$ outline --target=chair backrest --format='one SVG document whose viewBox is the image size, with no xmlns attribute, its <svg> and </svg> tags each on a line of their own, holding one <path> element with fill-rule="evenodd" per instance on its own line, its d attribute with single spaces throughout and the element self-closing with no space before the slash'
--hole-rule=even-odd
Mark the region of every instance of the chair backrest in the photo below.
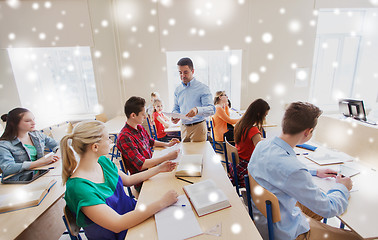
<svg viewBox="0 0 378 240">
<path fill-rule="evenodd" d="M 150 133 L 150 136 L 156 140 L 157 140 L 156 128 L 155 127 L 153 120 L 150 116 L 147 116 L 147 121 Z"/>
<path fill-rule="evenodd" d="M 121 169 L 124 173 L 128 174 L 128 171 L 124 163 L 123 158 L 122 156 L 122 160 L 121 158 L 119 161 L 121 168 Z M 129 197 L 133 198 L 135 197 L 132 193 L 131 189 L 128 185 L 127 188 L 128 191 Z"/>
<path fill-rule="evenodd" d="M 234 153 L 236 166 L 238 163 L 239 165 L 239 157 L 237 148 L 232 145 L 228 142 L 226 138 L 225 137 L 225 142 L 227 158 L 230 161 L 232 161 L 233 157 L 232 159 L 232 153 Z"/>
<path fill-rule="evenodd" d="M 100 113 L 102 114 L 99 114 L 95 116 L 95 120 L 97 120 L 105 123 L 106 121 L 107 123 L 108 119 L 105 113 Z"/>
<path fill-rule="evenodd" d="M 208 122 L 210 122 L 210 126 L 211 136 L 213 143 L 215 140 L 214 131 L 213 127 L 214 129 L 214 122 L 212 117 L 210 117 L 210 121 Z"/>
<path fill-rule="evenodd" d="M 248 174 L 250 189 L 251 196 L 253 201 L 255 204 L 257 209 L 266 217 L 267 217 L 266 201 L 270 201 L 271 202 L 273 223 L 279 222 L 281 220 L 279 202 L 277 198 L 274 194 L 267 190 L 257 183 L 253 177 L 249 174 Z"/>
<path fill-rule="evenodd" d="M 76 218 L 75 216 L 68 207 L 67 204 L 64 209 L 64 216 L 63 220 L 67 221 L 65 223 L 70 236 L 75 237 L 77 238 L 75 239 L 81 239 L 80 234 L 79 236 L 80 228 L 76 223 Z"/>
</svg>

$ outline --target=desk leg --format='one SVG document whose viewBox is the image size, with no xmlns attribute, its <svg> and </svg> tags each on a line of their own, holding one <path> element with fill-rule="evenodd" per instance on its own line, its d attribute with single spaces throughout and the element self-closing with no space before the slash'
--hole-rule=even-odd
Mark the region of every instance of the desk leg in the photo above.
<svg viewBox="0 0 378 240">
<path fill-rule="evenodd" d="M 49 208 L 39 217 L 20 234 L 15 240 L 31 239 L 35 240 L 36 239 L 59 239 L 62 235 L 65 230 L 65 226 L 62 219 L 63 213 L 63 209 L 65 205 L 63 198 L 60 198 Z"/>
</svg>

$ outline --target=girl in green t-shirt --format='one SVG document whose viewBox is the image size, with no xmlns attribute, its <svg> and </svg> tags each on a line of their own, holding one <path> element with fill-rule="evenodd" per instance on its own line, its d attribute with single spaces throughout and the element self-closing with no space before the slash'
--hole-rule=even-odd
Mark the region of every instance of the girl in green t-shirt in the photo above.
<svg viewBox="0 0 378 240">
<path fill-rule="evenodd" d="M 85 233 L 88 239 L 124 239 L 128 229 L 142 222 L 164 208 L 171 205 L 177 201 L 177 194 L 174 190 L 169 191 L 160 199 L 142 208 L 135 209 L 136 202 L 125 194 L 123 186 L 131 186 L 146 180 L 151 177 L 161 172 L 167 172 L 171 171 L 175 168 L 176 164 L 168 161 L 148 170 L 130 176 L 117 169 L 114 163 L 104 156 L 109 152 L 111 141 L 103 123 L 96 121 L 87 121 L 79 123 L 73 130 L 73 133 L 64 137 L 61 141 L 61 146 L 63 166 L 62 178 L 66 186 L 65 200 L 69 209 L 76 214 L 76 221 L 79 226 L 84 228 Z M 75 151 L 80 157 L 80 162 L 76 161 L 74 154 L 69 144 L 70 139 L 72 142 L 72 146 Z"/>
</svg>

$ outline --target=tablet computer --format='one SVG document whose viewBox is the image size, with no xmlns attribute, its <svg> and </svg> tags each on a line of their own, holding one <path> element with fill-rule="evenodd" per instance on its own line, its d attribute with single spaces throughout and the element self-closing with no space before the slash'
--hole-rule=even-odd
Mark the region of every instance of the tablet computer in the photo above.
<svg viewBox="0 0 378 240">
<path fill-rule="evenodd" d="M 24 184 L 29 183 L 33 181 L 47 173 L 50 170 L 48 169 L 40 169 L 36 170 L 26 170 L 22 172 L 2 178 L 2 183 L 5 184 Z"/>
</svg>

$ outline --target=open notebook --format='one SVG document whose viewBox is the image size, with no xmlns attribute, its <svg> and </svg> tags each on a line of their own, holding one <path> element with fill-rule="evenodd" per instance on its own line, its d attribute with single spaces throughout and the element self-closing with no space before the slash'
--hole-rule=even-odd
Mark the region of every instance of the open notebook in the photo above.
<svg viewBox="0 0 378 240">
<path fill-rule="evenodd" d="M 352 161 L 355 159 L 354 158 L 344 153 L 340 152 L 335 152 L 328 151 L 324 152 L 318 152 L 310 153 L 305 157 L 312 161 L 318 164 L 319 165 L 323 165 L 336 164 L 343 163 L 348 161 Z"/>
<path fill-rule="evenodd" d="M 48 182 L 42 181 L 38 181 L 22 186 L 18 185 L 13 192 L 7 193 L 9 194 L 4 194 L 0 196 L 0 213 L 8 212 L 11 211 L 18 210 L 29 207 L 38 206 L 43 200 L 50 190 L 55 184 L 57 182 L 55 179 Z"/>
<path fill-rule="evenodd" d="M 184 186 L 183 189 L 185 193 L 188 197 L 199 217 L 219 210 L 230 207 L 231 205 L 227 197 L 222 190 L 218 188 L 213 180 L 210 179 L 193 184 Z"/>
<path fill-rule="evenodd" d="M 203 159 L 203 155 L 201 154 L 193 154 L 191 155 L 182 155 L 179 161 L 176 171 L 175 176 L 178 177 L 201 177 L 202 175 Z"/>
</svg>

